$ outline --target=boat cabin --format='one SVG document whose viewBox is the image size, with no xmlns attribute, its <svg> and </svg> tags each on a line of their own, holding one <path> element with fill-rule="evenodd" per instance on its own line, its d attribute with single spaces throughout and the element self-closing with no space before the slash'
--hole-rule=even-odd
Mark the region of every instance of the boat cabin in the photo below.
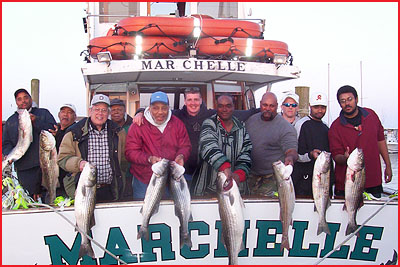
<svg viewBox="0 0 400 267">
<path fill-rule="evenodd" d="M 300 72 L 298 68 L 292 65 L 291 56 L 286 43 L 264 39 L 265 20 L 251 18 L 246 3 L 231 2 L 87 2 L 87 16 L 83 19 L 85 31 L 88 37 L 88 49 L 82 53 L 86 58 L 82 71 L 86 86 L 87 108 L 94 94 L 99 93 L 108 95 L 110 99 L 118 98 L 126 102 L 127 114 L 134 115 L 136 110 L 148 106 L 150 96 L 153 92 L 161 90 L 167 93 L 171 108 L 182 108 L 184 100 L 183 93 L 186 88 L 195 87 L 200 89 L 205 104 L 209 108 L 214 108 L 216 97 L 223 93 L 230 93 L 234 97 L 236 109 L 248 109 L 255 106 L 254 92 L 261 88 L 270 89 L 273 83 L 296 78 Z"/>
</svg>

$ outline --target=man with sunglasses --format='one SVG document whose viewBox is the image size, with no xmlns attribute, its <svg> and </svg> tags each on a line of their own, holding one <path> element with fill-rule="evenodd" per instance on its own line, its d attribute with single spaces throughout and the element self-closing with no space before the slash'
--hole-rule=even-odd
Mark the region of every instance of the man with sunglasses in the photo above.
<svg viewBox="0 0 400 267">
<path fill-rule="evenodd" d="M 331 152 L 336 164 L 335 169 L 335 196 L 344 196 L 344 191 L 347 162 L 350 153 L 356 148 L 361 148 L 364 154 L 365 172 L 366 178 L 365 187 L 365 191 L 371 194 L 376 198 L 380 198 L 383 191 L 382 184 L 382 175 L 380 159 L 380 154 L 385 162 L 384 180 L 388 184 L 392 178 L 392 173 L 391 164 L 385 139 L 383 127 L 376 113 L 371 109 L 358 106 L 358 98 L 357 91 L 352 86 L 347 85 L 340 87 L 337 93 L 337 99 L 342 109 L 338 118 L 332 124 L 328 134 Z"/>
<path fill-rule="evenodd" d="M 69 197 L 74 198 L 75 189 L 84 166 L 88 162 L 96 166 L 97 171 L 96 202 L 106 202 L 120 200 L 124 189 L 125 183 L 122 176 L 120 166 L 120 161 L 124 155 L 126 134 L 124 130 L 108 118 L 110 113 L 110 99 L 105 95 L 101 94 L 97 94 L 93 96 L 89 110 L 89 117 L 84 118 L 69 128 L 62 141 L 59 150 L 58 162 L 60 167 L 71 174 L 66 176 L 63 181 L 66 193 Z"/>
<path fill-rule="evenodd" d="M 324 93 L 318 92 L 311 95 L 309 105 L 310 103 L 310 115 L 303 117 L 296 123 L 295 127 L 298 138 L 298 150 L 299 158 L 297 162 L 295 163 L 292 175 L 293 184 L 295 189 L 296 197 L 313 198 L 312 189 L 312 180 L 315 162 L 320 153 L 323 151 L 330 152 L 328 136 L 329 127 L 322 120 L 326 113 L 328 101 L 327 102 L 327 97 Z M 332 195 L 332 186 L 334 181 L 333 168 L 333 161 L 331 161 L 331 167 L 330 192 Z"/>
<path fill-rule="evenodd" d="M 292 92 L 288 91 L 289 92 L 284 92 L 283 100 L 281 106 L 281 114 L 285 120 L 286 120 L 291 124 L 294 126 L 300 118 L 298 115 L 298 111 L 299 107 L 298 106 L 299 100 L 299 96 L 296 94 Z"/>
</svg>

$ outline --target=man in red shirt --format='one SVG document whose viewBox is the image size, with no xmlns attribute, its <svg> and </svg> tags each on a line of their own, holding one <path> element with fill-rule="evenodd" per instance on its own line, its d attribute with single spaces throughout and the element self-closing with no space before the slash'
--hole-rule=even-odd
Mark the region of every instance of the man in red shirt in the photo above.
<svg viewBox="0 0 400 267">
<path fill-rule="evenodd" d="M 169 107 L 168 96 L 163 92 L 159 91 L 152 94 L 150 101 L 150 106 L 145 109 L 144 116 L 143 125 L 139 126 L 133 123 L 127 133 L 125 155 L 127 160 L 131 163 L 130 171 L 133 175 L 133 197 L 136 199 L 144 199 L 145 193 L 152 174 L 151 166 L 163 158 L 174 161 L 183 166 L 185 161 L 188 159 L 191 151 L 191 144 L 184 124 L 176 117 L 172 113 Z"/>
<path fill-rule="evenodd" d="M 365 187 L 365 191 L 372 194 L 375 198 L 380 198 L 383 191 L 382 184 L 382 174 L 379 155 L 381 155 L 385 163 L 385 167 L 384 178 L 386 183 L 390 182 L 392 178 L 392 173 L 391 164 L 384 135 L 384 130 L 376 113 L 371 109 L 357 106 L 358 102 L 358 96 L 356 90 L 348 85 L 340 87 L 337 93 L 337 99 L 342 109 L 338 118 L 332 124 L 328 133 L 330 148 L 333 158 L 336 164 L 335 169 L 336 180 L 335 181 L 335 196 L 344 196 L 344 189 L 347 164 L 347 159 L 352 151 L 357 147 L 363 150 L 364 156 L 366 180 Z"/>
</svg>

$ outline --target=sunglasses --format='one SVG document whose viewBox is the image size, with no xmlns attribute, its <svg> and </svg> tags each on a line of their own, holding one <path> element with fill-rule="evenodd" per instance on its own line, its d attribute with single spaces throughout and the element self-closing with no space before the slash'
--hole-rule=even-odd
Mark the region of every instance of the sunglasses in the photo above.
<svg viewBox="0 0 400 267">
<path fill-rule="evenodd" d="M 284 105 L 286 107 L 290 107 L 290 106 L 294 108 L 298 106 L 298 104 L 294 103 L 292 104 L 286 103 L 281 104 Z"/>
</svg>

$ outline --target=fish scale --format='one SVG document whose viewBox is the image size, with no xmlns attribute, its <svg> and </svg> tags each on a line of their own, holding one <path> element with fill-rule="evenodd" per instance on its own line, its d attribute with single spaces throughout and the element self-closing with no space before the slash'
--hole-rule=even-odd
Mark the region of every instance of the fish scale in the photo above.
<svg viewBox="0 0 400 267">
<path fill-rule="evenodd" d="M 317 234 L 318 235 L 323 232 L 330 234 L 329 226 L 326 221 L 326 211 L 330 204 L 329 194 L 330 178 L 331 153 L 324 151 L 322 151 L 317 158 L 314 165 L 312 183 L 312 189 L 315 209 L 318 213 L 319 217 L 319 221 L 318 225 Z"/>
<path fill-rule="evenodd" d="M 142 225 L 141 225 L 137 235 L 137 239 L 144 237 L 147 241 L 149 238 L 148 227 L 150 219 L 158 210 L 161 198 L 165 191 L 165 188 L 168 176 L 168 168 L 169 160 L 163 158 L 162 160 L 152 165 L 153 174 L 147 187 L 146 191 L 143 205 L 141 209 L 142 219 Z"/>
<path fill-rule="evenodd" d="M 356 148 L 351 152 L 347 161 L 347 165 L 345 187 L 345 203 L 343 209 L 347 211 L 348 215 L 348 224 L 346 230 L 346 235 L 353 233 L 357 228 L 356 217 L 358 209 L 363 205 L 363 192 L 365 184 L 365 174 L 364 157 L 362 149 Z"/>
<path fill-rule="evenodd" d="M 90 230 L 95 224 L 94 214 L 96 195 L 96 168 L 92 165 L 90 163 L 86 163 L 80 176 L 79 181 L 77 187 L 75 191 L 75 196 L 74 209 L 77 227 L 78 227 L 87 234 L 89 234 Z M 89 239 L 85 235 L 81 235 L 81 244 L 79 252 L 79 258 L 85 255 L 87 255 L 93 258 L 95 257 L 94 252 Z"/>
<path fill-rule="evenodd" d="M 192 247 L 191 237 L 189 232 L 188 225 L 189 221 L 192 221 L 191 204 L 191 199 L 189 189 L 186 180 L 183 175 L 186 169 L 175 162 L 173 160 L 170 164 L 171 172 L 171 178 L 169 184 L 170 191 L 174 202 L 175 214 L 179 218 L 180 224 L 180 247 L 182 248 L 185 243 L 188 247 Z"/>
<path fill-rule="evenodd" d="M 218 193 L 217 193 L 219 212 L 222 225 L 222 240 L 227 251 L 229 260 L 228 265 L 238 265 L 238 253 L 244 248 L 243 244 L 244 220 L 244 213 L 243 215 L 244 204 L 240 194 L 239 189 L 235 181 L 232 181 L 233 185 L 229 190 L 225 191 L 224 186 L 227 180 L 226 176 L 223 172 L 219 172 L 218 175 L 217 187 Z"/>
</svg>

